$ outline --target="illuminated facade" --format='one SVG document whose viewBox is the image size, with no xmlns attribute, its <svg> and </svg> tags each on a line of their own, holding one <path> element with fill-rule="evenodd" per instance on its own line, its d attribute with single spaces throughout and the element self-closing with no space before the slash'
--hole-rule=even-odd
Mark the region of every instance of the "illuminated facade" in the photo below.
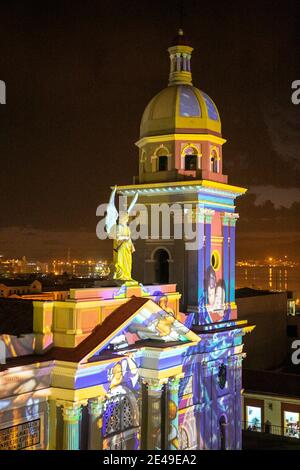
<svg viewBox="0 0 300 470">
<path fill-rule="evenodd" d="M 185 251 L 184 240 L 141 240 L 136 243 L 136 254 L 133 262 L 134 278 L 145 284 L 126 285 L 88 289 L 71 289 L 69 299 L 49 301 L 36 300 L 27 305 L 28 329 L 23 331 L 7 322 L 2 323 L 0 350 L 6 354 L 6 363 L 0 366 L 0 448 L 97 449 L 241 449 L 241 408 L 243 335 L 253 329 L 244 321 L 238 321 L 234 295 L 235 235 L 235 198 L 244 193 L 245 189 L 229 186 L 222 172 L 222 139 L 219 112 L 209 97 L 192 86 L 190 64 L 192 50 L 180 32 L 169 52 L 171 61 L 170 86 L 155 97 L 146 108 L 141 125 L 139 178 L 134 185 L 117 188 L 118 193 L 131 196 L 138 190 L 139 201 L 149 205 L 158 201 L 167 203 L 192 201 L 195 207 L 192 216 L 199 232 L 199 245 L 193 250 Z M 18 339 L 22 333 L 24 340 L 22 346 Z"/>
</svg>

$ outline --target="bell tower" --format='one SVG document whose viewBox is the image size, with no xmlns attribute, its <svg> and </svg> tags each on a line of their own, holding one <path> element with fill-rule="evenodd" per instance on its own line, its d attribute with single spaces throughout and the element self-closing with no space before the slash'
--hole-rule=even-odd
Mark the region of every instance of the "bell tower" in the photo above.
<svg viewBox="0 0 300 470">
<path fill-rule="evenodd" d="M 139 148 L 139 175 L 135 181 L 141 183 L 149 183 L 173 181 L 191 179 L 203 179 L 227 183 L 227 176 L 223 175 L 222 164 L 222 147 L 226 140 L 222 138 L 220 117 L 216 106 L 209 96 L 192 85 L 191 58 L 193 49 L 188 42 L 180 29 L 177 36 L 174 40 L 173 45 L 168 50 L 170 58 L 170 70 L 168 87 L 164 89 L 153 98 L 146 107 L 142 117 L 140 129 L 140 139 L 136 144 Z"/>
<path fill-rule="evenodd" d="M 222 136 L 220 114 L 213 100 L 205 93 L 192 84 L 191 59 L 192 49 L 181 30 L 168 50 L 170 57 L 170 70 L 168 86 L 156 95 L 146 107 L 141 120 L 140 137 L 136 144 L 139 149 L 139 174 L 134 180 L 134 184 L 117 188 L 120 194 L 131 198 L 138 190 L 140 203 L 146 208 L 148 223 L 145 237 L 134 241 L 136 250 L 133 261 L 133 277 L 146 286 L 154 283 L 157 294 L 165 290 L 164 284 L 176 284 L 181 297 L 180 312 L 187 314 L 185 324 L 201 338 L 199 345 L 190 348 L 186 357 L 180 359 L 185 377 L 196 377 L 193 386 L 189 421 L 194 418 L 199 449 L 240 449 L 242 434 L 242 412 L 241 399 L 242 383 L 243 335 L 253 329 L 246 321 L 237 321 L 237 310 L 235 300 L 235 232 L 238 215 L 235 211 L 235 199 L 245 193 L 246 189 L 230 185 L 227 176 L 223 174 L 223 146 L 226 141 Z M 184 401 L 178 404 L 183 410 L 186 405 Z M 152 230 L 158 226 L 159 230 Z"/>
<path fill-rule="evenodd" d="M 136 250 L 133 277 L 146 284 L 153 283 L 176 283 L 182 295 L 181 308 L 184 312 L 194 313 L 194 321 L 198 324 L 207 324 L 236 318 L 235 291 L 235 227 L 238 216 L 235 212 L 235 199 L 247 190 L 229 185 L 227 176 L 223 174 L 223 156 L 222 149 L 226 140 L 222 137 L 219 111 L 211 98 L 192 84 L 191 57 L 193 49 L 185 37 L 180 29 L 169 50 L 170 70 L 168 86 L 156 95 L 146 107 L 142 117 L 140 129 L 140 138 L 136 144 L 139 149 L 139 174 L 134 181 L 134 185 L 117 189 L 124 195 L 131 196 L 137 189 L 139 193 L 139 201 L 148 207 L 148 220 L 151 221 L 153 207 L 158 205 L 162 207 L 160 218 L 161 225 L 170 221 L 171 228 L 170 235 L 166 238 L 162 232 L 155 236 L 148 232 L 148 239 L 135 241 Z M 185 232 L 185 224 L 191 221 L 197 239 L 193 245 L 189 244 Z M 176 223 L 182 225 L 181 237 L 176 236 Z M 180 221 L 175 213 L 174 206 L 181 215 Z M 166 204 L 170 210 L 168 215 L 165 210 Z"/>
</svg>

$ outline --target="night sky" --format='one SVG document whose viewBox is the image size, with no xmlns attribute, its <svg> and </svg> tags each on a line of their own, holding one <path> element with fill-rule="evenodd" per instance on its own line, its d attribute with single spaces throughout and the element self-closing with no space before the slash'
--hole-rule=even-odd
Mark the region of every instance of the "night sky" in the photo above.
<svg viewBox="0 0 300 470">
<path fill-rule="evenodd" d="M 53 256 L 65 256 L 70 246 L 71 256 L 100 257 L 110 254 L 110 245 L 96 239 L 96 207 L 107 200 L 110 185 L 131 183 L 138 168 L 138 151 L 134 144 L 138 140 L 140 119 L 147 103 L 155 94 L 167 85 L 169 68 L 168 48 L 179 26 L 180 1 L 105 1 L 0 1 L 0 79 L 7 83 L 7 105 L 0 105 L 0 154 L 1 158 L 0 187 L 1 200 L 0 253 L 6 256 L 23 256 L 44 260 Z M 296 106 L 291 103 L 291 83 L 300 78 L 300 0 L 207 2 L 200 1 L 184 1 L 183 27 L 194 49 L 192 60 L 193 83 L 214 98 L 221 116 L 223 135 L 228 141 L 223 148 L 224 172 L 229 175 L 229 182 L 249 188 L 247 195 L 239 201 L 237 257 L 289 256 L 300 260 L 300 105 Z"/>
</svg>

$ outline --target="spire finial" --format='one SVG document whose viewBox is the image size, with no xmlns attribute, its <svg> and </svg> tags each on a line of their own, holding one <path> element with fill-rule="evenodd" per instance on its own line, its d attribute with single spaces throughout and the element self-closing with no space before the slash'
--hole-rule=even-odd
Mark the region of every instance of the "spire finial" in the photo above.
<svg viewBox="0 0 300 470">
<path fill-rule="evenodd" d="M 189 44 L 185 36 L 182 28 L 179 28 L 177 34 L 176 38 L 172 41 L 172 46 L 168 49 L 170 57 L 170 64 L 169 85 L 175 85 L 179 84 L 192 85 L 192 78 L 190 60 L 191 62 L 191 56 L 193 49 Z"/>
<path fill-rule="evenodd" d="M 181 30 L 182 32 L 182 36 L 183 34 L 183 23 L 184 13 L 184 9 L 183 0 L 180 0 L 180 19 L 179 23 L 180 27 L 178 33 L 179 35 L 180 33 Z"/>
</svg>

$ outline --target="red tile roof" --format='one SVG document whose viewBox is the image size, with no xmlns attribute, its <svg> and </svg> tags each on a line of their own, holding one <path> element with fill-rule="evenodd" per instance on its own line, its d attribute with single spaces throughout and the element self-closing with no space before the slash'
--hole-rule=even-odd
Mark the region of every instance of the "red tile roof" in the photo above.
<svg viewBox="0 0 300 470">
<path fill-rule="evenodd" d="M 44 354 L 38 355 L 39 354 L 25 356 L 21 356 L 14 358 L 8 359 L 6 364 L 0 365 L 0 371 L 8 368 L 31 364 L 31 363 L 44 362 L 54 360 L 60 360 L 70 362 L 79 362 L 108 338 L 121 326 L 127 322 L 140 308 L 148 302 L 152 302 L 149 298 L 132 297 L 129 301 L 123 304 L 119 307 L 106 318 L 103 324 L 96 326 L 91 334 L 76 347 L 72 348 L 54 347 Z"/>
</svg>

